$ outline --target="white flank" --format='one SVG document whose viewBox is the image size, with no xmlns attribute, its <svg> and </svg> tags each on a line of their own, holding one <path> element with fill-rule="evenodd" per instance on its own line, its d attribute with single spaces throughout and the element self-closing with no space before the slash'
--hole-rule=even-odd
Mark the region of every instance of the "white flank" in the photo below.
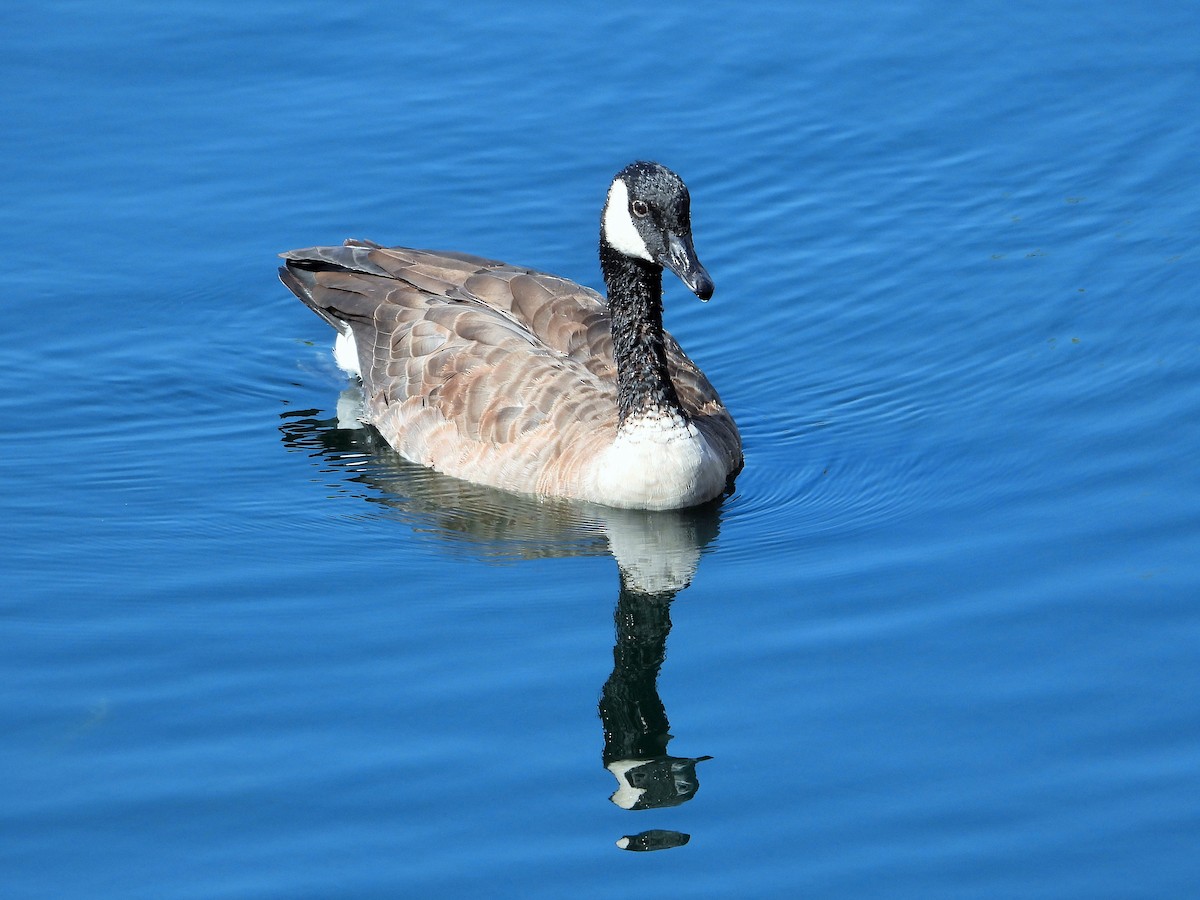
<svg viewBox="0 0 1200 900">
<path fill-rule="evenodd" d="M 336 364 L 349 374 L 361 377 L 359 361 L 355 337 L 351 329 L 347 325 L 344 331 L 339 331 L 335 341 L 333 353 Z"/>
<path fill-rule="evenodd" d="M 722 461 L 695 426 L 677 415 L 653 413 L 625 422 L 618 431 L 616 441 L 599 456 L 595 473 L 596 495 L 591 499 L 610 506 L 647 509 L 675 509 L 699 504 L 716 497 L 723 489 L 727 473 Z"/>
<path fill-rule="evenodd" d="M 632 218 L 629 208 L 628 188 L 623 179 L 618 178 L 613 181 L 608 194 L 602 221 L 604 240 L 614 249 L 627 256 L 652 261 L 652 258 Z"/>
</svg>

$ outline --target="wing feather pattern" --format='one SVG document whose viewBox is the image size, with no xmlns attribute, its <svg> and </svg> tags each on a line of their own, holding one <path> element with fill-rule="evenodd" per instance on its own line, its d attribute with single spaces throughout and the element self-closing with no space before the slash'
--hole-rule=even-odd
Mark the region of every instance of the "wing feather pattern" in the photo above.
<svg viewBox="0 0 1200 900">
<path fill-rule="evenodd" d="M 281 279 L 301 300 L 339 331 L 354 333 L 370 421 L 404 457 L 458 477 L 519 491 L 577 497 L 589 462 L 615 439 L 617 424 L 616 376 L 607 306 L 599 294 L 567 280 L 467 254 L 384 247 L 373 242 L 352 240 L 340 247 L 319 247 L 285 252 Z M 741 462 L 740 438 L 729 414 L 704 375 L 667 334 L 666 341 L 670 371 L 685 412 L 733 467 Z"/>
</svg>

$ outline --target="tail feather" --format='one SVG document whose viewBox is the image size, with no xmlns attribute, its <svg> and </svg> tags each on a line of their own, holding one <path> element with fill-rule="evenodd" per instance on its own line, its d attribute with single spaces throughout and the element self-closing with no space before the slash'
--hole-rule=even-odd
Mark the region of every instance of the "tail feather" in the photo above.
<svg viewBox="0 0 1200 900">
<path fill-rule="evenodd" d="M 278 270 L 280 281 L 309 308 L 340 333 L 345 330 L 345 324 L 332 315 L 329 311 L 322 307 L 314 296 L 312 289 L 315 283 L 311 278 L 304 278 L 305 270 L 295 270 L 288 266 L 281 266 Z"/>
</svg>

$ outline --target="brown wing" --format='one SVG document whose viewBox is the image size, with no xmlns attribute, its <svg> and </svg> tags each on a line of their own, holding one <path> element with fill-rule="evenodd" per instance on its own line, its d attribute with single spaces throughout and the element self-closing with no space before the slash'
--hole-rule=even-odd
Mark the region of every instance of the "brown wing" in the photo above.
<svg viewBox="0 0 1200 900">
<path fill-rule="evenodd" d="M 665 346 L 670 374 L 684 411 L 703 433 L 713 447 L 719 451 L 727 461 L 731 472 L 735 473 L 741 468 L 743 457 L 740 434 L 731 416 L 716 391 L 698 366 L 687 356 L 669 333 L 664 333 Z"/>
<path fill-rule="evenodd" d="M 289 252 L 282 279 L 301 299 L 335 327 L 354 332 L 370 420 L 403 456 L 469 480 L 530 492 L 563 493 L 592 448 L 612 439 L 616 426 L 616 390 L 606 307 L 597 294 L 571 282 L 469 255 L 380 247 L 355 241 L 344 247 L 316 248 Z"/>
<path fill-rule="evenodd" d="M 369 242 L 349 241 L 343 246 L 290 251 L 280 277 L 295 294 L 337 329 L 354 332 L 370 420 L 403 456 L 456 476 L 512 490 L 570 495 L 591 458 L 614 439 L 617 424 L 616 377 L 607 305 L 597 293 L 565 279 L 465 254 L 384 247 Z M 685 409 L 735 468 L 742 456 L 735 426 L 707 379 L 668 335 L 667 345 L 672 374 Z"/>
</svg>

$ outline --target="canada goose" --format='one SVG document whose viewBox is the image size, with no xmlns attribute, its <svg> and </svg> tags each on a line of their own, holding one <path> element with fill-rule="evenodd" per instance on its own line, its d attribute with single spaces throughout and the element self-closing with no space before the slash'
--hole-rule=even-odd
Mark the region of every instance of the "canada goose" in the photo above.
<svg viewBox="0 0 1200 900">
<path fill-rule="evenodd" d="M 609 300 L 569 280 L 465 254 L 385 247 L 369 241 L 347 240 L 344 246 L 301 249 L 282 254 L 281 281 L 338 332 L 334 354 L 339 366 L 363 379 L 366 418 L 402 456 L 450 475 L 512 491 L 564 497 L 627 508 L 668 509 L 697 505 L 719 496 L 742 465 L 741 439 L 733 420 L 705 376 L 662 327 L 662 269 L 666 265 L 703 301 L 713 294 L 713 284 L 692 247 L 689 191 L 677 174 L 654 162 L 633 162 L 611 182 L 601 219 L 599 256 Z"/>
</svg>

